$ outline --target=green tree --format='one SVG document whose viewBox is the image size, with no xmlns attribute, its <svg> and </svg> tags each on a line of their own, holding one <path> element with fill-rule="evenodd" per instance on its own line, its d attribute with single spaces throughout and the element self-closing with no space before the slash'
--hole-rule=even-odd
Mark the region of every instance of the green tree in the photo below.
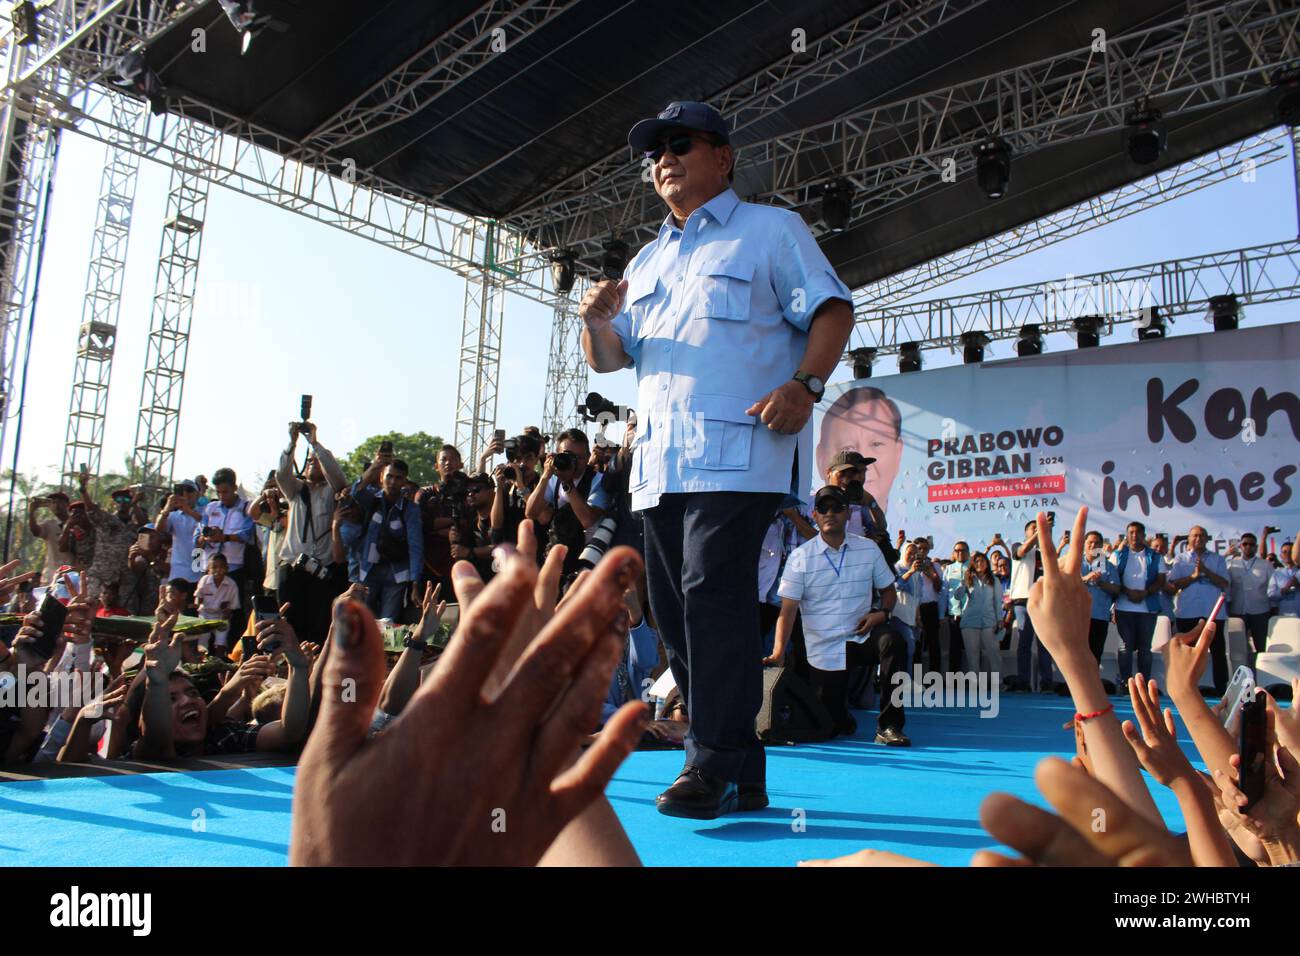
<svg viewBox="0 0 1300 956">
<path fill-rule="evenodd" d="M 436 477 L 436 458 L 445 441 L 439 436 L 431 436 L 423 432 L 408 434 L 394 432 L 370 437 L 358 445 L 341 463 L 349 479 L 357 479 L 371 463 L 382 441 L 393 442 L 394 456 L 408 464 L 410 479 L 421 486 L 433 483 Z"/>
</svg>

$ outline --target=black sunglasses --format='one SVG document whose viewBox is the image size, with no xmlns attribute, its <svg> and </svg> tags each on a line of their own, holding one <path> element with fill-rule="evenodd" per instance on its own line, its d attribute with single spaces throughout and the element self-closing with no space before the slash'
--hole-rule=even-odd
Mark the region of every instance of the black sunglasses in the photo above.
<svg viewBox="0 0 1300 956">
<path fill-rule="evenodd" d="M 832 498 L 824 498 L 818 500 L 815 504 L 815 510 L 820 513 L 825 514 L 829 514 L 838 513 L 846 510 L 846 505 Z"/>
<path fill-rule="evenodd" d="M 666 151 L 672 152 L 675 156 L 681 157 L 689 153 L 693 147 L 695 140 L 703 137 L 687 132 L 683 132 L 670 135 L 660 142 L 652 149 L 645 151 L 645 156 L 656 163 Z M 714 145 L 711 141 L 710 145 Z"/>
</svg>

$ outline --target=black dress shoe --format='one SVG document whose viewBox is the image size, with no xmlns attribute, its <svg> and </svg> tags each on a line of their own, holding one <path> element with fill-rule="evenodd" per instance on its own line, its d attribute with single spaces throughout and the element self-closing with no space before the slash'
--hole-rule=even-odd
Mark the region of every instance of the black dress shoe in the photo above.
<svg viewBox="0 0 1300 956">
<path fill-rule="evenodd" d="M 698 819 L 712 819 L 739 809 L 738 789 L 736 784 L 693 767 L 687 767 L 670 787 L 656 798 L 657 809 L 665 815 Z"/>
<path fill-rule="evenodd" d="M 888 728 L 877 733 L 875 737 L 875 743 L 888 746 L 903 747 L 911 747 L 911 740 L 899 730 L 892 728 Z"/>
<path fill-rule="evenodd" d="M 741 811 L 753 811 L 763 809 L 769 806 L 769 798 L 764 784 L 743 784 L 738 784 L 738 794 L 737 809 Z"/>
</svg>

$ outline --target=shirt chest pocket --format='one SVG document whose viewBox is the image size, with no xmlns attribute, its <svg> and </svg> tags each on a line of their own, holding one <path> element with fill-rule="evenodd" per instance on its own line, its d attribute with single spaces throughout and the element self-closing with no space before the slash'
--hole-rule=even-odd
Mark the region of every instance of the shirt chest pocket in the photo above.
<svg viewBox="0 0 1300 956">
<path fill-rule="evenodd" d="M 629 281 L 629 286 L 626 292 L 626 302 L 625 307 L 629 312 L 633 340 L 638 342 L 657 331 L 652 327 L 654 319 L 651 313 L 651 307 L 655 301 L 654 297 L 661 288 L 656 276 L 642 269 L 636 276 Z"/>
<path fill-rule="evenodd" d="M 756 269 L 755 263 L 751 260 L 733 257 L 716 257 L 699 260 L 695 270 L 697 296 L 694 312 L 695 317 L 745 321 L 750 316 L 753 281 Z"/>
<path fill-rule="evenodd" d="M 754 399 L 720 394 L 697 394 L 691 396 L 690 408 L 691 424 L 683 450 L 683 463 L 691 468 L 707 470 L 743 470 L 749 468 L 755 419 L 744 411 L 753 404 Z"/>
</svg>

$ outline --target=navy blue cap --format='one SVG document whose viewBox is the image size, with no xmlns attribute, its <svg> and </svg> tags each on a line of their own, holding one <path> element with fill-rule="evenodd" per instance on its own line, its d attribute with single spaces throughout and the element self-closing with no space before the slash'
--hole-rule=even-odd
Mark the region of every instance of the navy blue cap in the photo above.
<svg viewBox="0 0 1300 956">
<path fill-rule="evenodd" d="M 643 120 L 634 125 L 628 135 L 628 143 L 635 151 L 644 152 L 652 149 L 661 133 L 671 128 L 685 128 L 709 133 L 720 137 L 723 143 L 730 144 L 728 127 L 725 120 L 717 110 L 705 103 L 693 101 L 672 102 L 654 118 Z"/>
</svg>

